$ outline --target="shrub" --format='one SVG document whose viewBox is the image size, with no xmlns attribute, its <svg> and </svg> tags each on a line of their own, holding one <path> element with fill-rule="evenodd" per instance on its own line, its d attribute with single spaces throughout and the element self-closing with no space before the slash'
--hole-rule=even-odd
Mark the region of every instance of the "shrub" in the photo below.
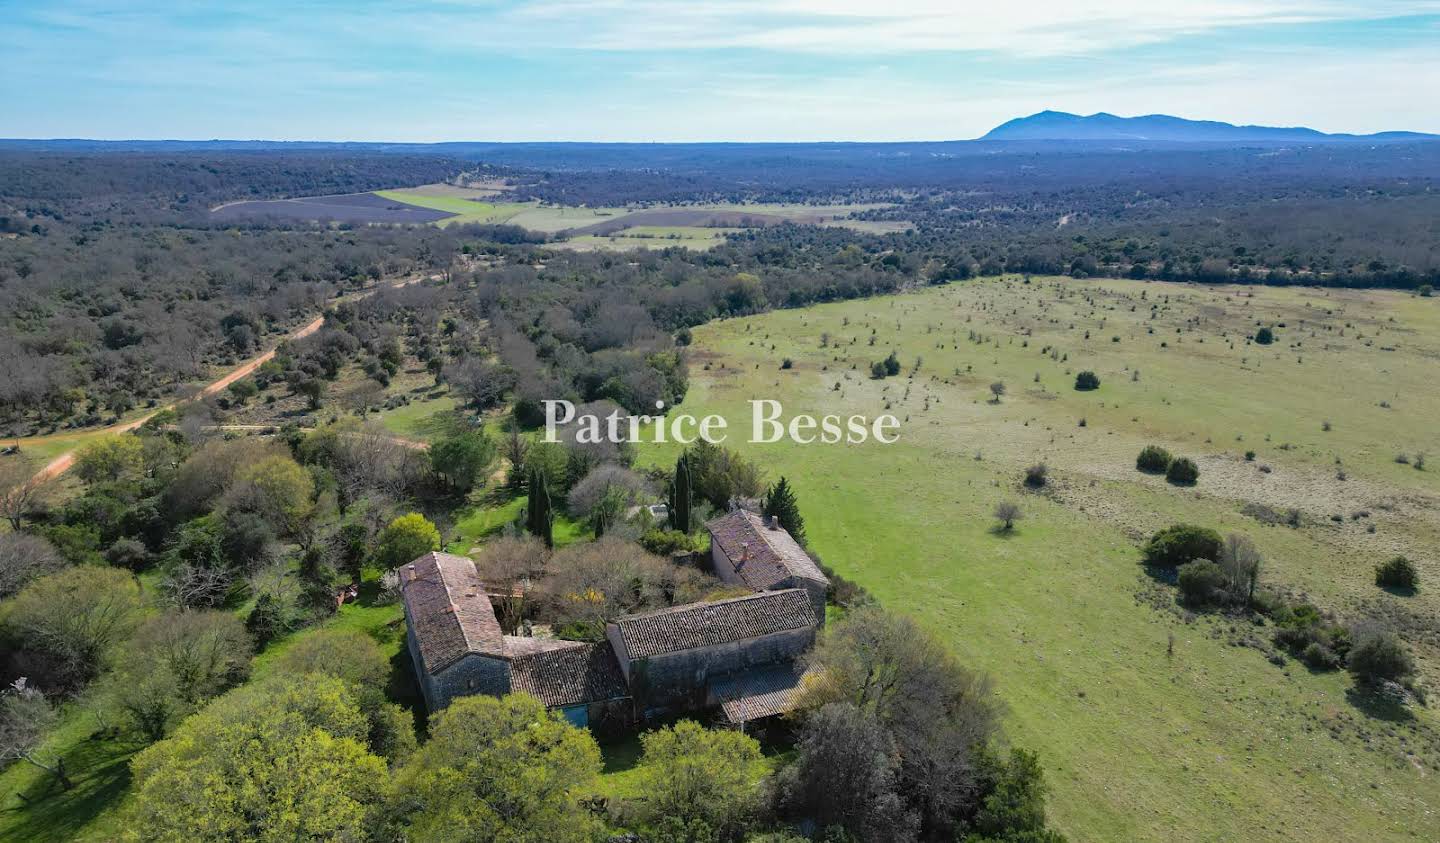
<svg viewBox="0 0 1440 843">
<path fill-rule="evenodd" d="M 1358 680 L 1371 682 L 1380 681 L 1398 682 L 1414 673 L 1415 667 L 1413 659 L 1402 641 L 1393 633 L 1386 631 L 1368 631 L 1356 636 L 1356 641 L 1349 653 L 1348 668 Z"/>
<path fill-rule="evenodd" d="M 1207 605 L 1217 602 L 1222 597 L 1226 581 L 1225 575 L 1219 565 L 1208 559 L 1199 558 L 1178 567 L 1178 585 L 1185 602 L 1195 605 Z"/>
<path fill-rule="evenodd" d="M 1413 563 L 1407 558 L 1403 556 L 1398 556 L 1375 568 L 1375 581 L 1377 586 L 1408 590 L 1413 590 L 1418 587 L 1418 573 Z"/>
<path fill-rule="evenodd" d="M 1247 450 L 1245 453 L 1245 461 L 1254 461 L 1256 456 L 1256 452 L 1252 450 Z"/>
<path fill-rule="evenodd" d="M 659 556 L 667 557 L 682 553 L 691 553 L 698 549 L 696 541 L 690 536 L 680 530 L 671 530 L 651 529 L 643 534 L 639 541 L 640 545 L 650 552 Z"/>
<path fill-rule="evenodd" d="M 1268 345 L 1274 342 L 1275 337 L 1271 328 L 1267 327 L 1263 327 L 1255 334 L 1255 343 L 1262 345 Z"/>
<path fill-rule="evenodd" d="M 1092 371 L 1086 370 L 1077 374 L 1075 385 L 1075 389 L 1079 391 L 1091 391 L 1099 388 L 1100 384 L 1100 380 L 1096 374 Z"/>
<path fill-rule="evenodd" d="M 893 352 L 884 360 L 883 365 L 888 376 L 895 376 L 899 374 L 901 369 L 900 363 L 896 354 Z"/>
<path fill-rule="evenodd" d="M 1176 567 L 1198 559 L 1211 559 L 1218 558 L 1223 548 L 1222 539 L 1216 530 L 1182 523 L 1160 530 L 1148 541 L 1143 551 L 1146 564 L 1164 567 Z"/>
<path fill-rule="evenodd" d="M 871 364 L 871 378 L 879 380 L 886 378 L 886 370 L 883 362 L 877 361 Z"/>
<path fill-rule="evenodd" d="M 1181 457 L 1173 460 L 1166 471 L 1166 480 L 1177 485 L 1192 485 L 1198 480 L 1199 470 L 1195 462 L 1188 457 Z"/>
<path fill-rule="evenodd" d="M 1136 464 L 1137 470 L 1149 473 L 1164 473 L 1169 467 L 1172 461 L 1172 456 L 1166 449 L 1152 444 L 1144 448 L 1137 457 Z"/>
<path fill-rule="evenodd" d="M 1330 670 L 1340 666 L 1341 661 L 1338 655 L 1328 647 L 1317 641 L 1311 641 L 1301 653 L 1300 659 L 1307 667 L 1317 670 Z"/>
<path fill-rule="evenodd" d="M 1034 488 L 1040 488 L 1046 485 L 1048 478 L 1048 466 L 1044 463 L 1038 463 L 1027 468 L 1025 472 L 1024 483 L 1027 487 Z"/>
<path fill-rule="evenodd" d="M 793 368 L 793 363 L 792 359 L 787 357 L 783 359 L 781 366 L 781 370 L 789 370 Z"/>
</svg>

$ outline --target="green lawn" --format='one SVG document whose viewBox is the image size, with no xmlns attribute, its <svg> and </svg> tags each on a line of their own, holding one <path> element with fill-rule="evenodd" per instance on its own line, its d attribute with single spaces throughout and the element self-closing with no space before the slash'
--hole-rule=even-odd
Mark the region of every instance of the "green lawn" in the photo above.
<svg viewBox="0 0 1440 843">
<path fill-rule="evenodd" d="M 1049 806 L 1058 826 L 1077 840 L 1410 839 L 1440 837 L 1440 742 L 1434 713 L 1420 708 L 1398 721 L 1371 716 L 1351 699 L 1348 676 L 1268 663 L 1262 651 L 1229 643 L 1248 635 L 1268 641 L 1269 631 L 1177 611 L 1170 588 L 1150 581 L 1138 563 L 1137 542 L 1158 527 L 1182 519 L 1249 533 L 1268 556 L 1262 582 L 1305 591 L 1346 617 L 1385 609 L 1412 618 L 1423 640 L 1440 588 L 1399 599 L 1373 588 L 1372 564 L 1402 550 L 1421 561 L 1423 579 L 1440 581 L 1437 475 L 1397 464 L 1393 455 L 1431 445 L 1440 396 L 1433 388 L 1433 359 L 1440 350 L 1440 304 L 1400 294 L 1039 280 L 1032 284 L 986 281 L 714 323 L 696 329 L 685 412 L 728 417 L 732 446 L 762 463 L 771 479 L 787 474 L 797 490 L 812 546 L 835 569 L 867 586 L 887 607 L 913 615 L 995 679 L 1013 741 L 1041 752 L 1054 793 Z M 894 413 L 902 422 L 897 445 L 747 444 L 751 398 L 780 398 L 788 413 Z M 1134 471 L 1134 455 L 1151 440 L 1201 462 L 1200 484 L 1183 490 Z M 1252 501 L 1303 510 L 1305 527 L 1264 526 L 1240 511 Z M 1002 498 L 1020 502 L 1026 516 L 1009 536 L 994 532 L 991 511 Z M 1273 347 L 1246 346 L 1244 336 L 1257 320 L 1288 323 Z M 1054 478 L 1045 493 L 1024 492 L 1018 481 L 1025 466 L 1044 460 Z M 894 349 L 905 367 L 900 377 L 871 381 L 868 366 Z M 1101 390 L 1076 393 L 1073 374 L 1084 368 L 1100 373 Z M 647 446 L 641 460 L 669 464 L 674 446 Z M 990 404 L 988 386 L 999 379 L 1009 387 L 1002 402 Z M 1418 652 L 1434 687 L 1434 653 L 1422 645 Z"/>
</svg>

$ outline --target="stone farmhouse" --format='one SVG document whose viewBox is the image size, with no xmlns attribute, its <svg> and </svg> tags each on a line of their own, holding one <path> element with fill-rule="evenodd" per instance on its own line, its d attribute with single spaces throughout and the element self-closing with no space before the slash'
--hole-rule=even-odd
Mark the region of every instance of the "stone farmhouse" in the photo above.
<svg viewBox="0 0 1440 843">
<path fill-rule="evenodd" d="M 739 726 L 789 711 L 800 679 L 796 659 L 812 646 L 824 619 L 827 578 L 784 529 L 755 514 L 737 510 L 708 522 L 712 550 L 708 560 L 722 581 L 748 586 L 755 593 L 730 599 L 689 604 L 614 619 L 607 626 L 607 640 L 595 643 L 504 635 L 489 597 L 471 559 L 433 551 L 400 568 L 399 580 L 407 624 L 407 645 L 428 709 L 438 711 L 460 695 L 528 692 L 576 725 L 600 728 L 628 726 L 657 715 L 717 709 L 727 722 Z"/>
</svg>

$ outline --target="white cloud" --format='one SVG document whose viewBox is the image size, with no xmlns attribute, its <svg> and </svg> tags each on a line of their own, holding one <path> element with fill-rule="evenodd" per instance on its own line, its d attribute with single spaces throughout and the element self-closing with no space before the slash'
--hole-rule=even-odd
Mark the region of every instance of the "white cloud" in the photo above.
<svg viewBox="0 0 1440 843">
<path fill-rule="evenodd" d="M 488 2 L 472 8 L 472 16 L 450 5 L 416 13 L 412 23 L 439 38 L 524 49 L 531 47 L 634 51 L 749 48 L 786 52 L 851 55 L 890 53 L 992 51 L 1031 56 L 1091 54 L 1238 27 L 1367 20 L 1440 12 L 1440 0 L 1376 0 L 1364 3 L 1314 0 L 1100 0 L 1091 3 L 1056 0 L 1011 4 L 970 0 L 721 0 L 534 0 L 500 11 Z"/>
</svg>

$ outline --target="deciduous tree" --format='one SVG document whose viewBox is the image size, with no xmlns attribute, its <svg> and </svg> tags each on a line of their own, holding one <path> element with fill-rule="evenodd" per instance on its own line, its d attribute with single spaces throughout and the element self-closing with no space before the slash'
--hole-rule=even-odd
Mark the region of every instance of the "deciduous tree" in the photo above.
<svg viewBox="0 0 1440 843">
<path fill-rule="evenodd" d="M 438 528 L 421 514 L 413 512 L 394 519 L 380 535 L 376 558 L 381 567 L 394 568 L 406 564 L 431 551 L 440 550 L 441 544 Z"/>
<path fill-rule="evenodd" d="M 505 840 L 514 843 L 590 843 L 602 830 L 598 819 L 579 802 L 598 778 L 602 763 L 598 747 L 588 732 L 574 727 L 529 695 L 517 694 L 501 698 L 475 696 L 458 699 L 432 719 L 431 738 L 398 773 L 388 811 L 392 824 L 405 829 L 409 839 L 435 841 Z"/>
</svg>

